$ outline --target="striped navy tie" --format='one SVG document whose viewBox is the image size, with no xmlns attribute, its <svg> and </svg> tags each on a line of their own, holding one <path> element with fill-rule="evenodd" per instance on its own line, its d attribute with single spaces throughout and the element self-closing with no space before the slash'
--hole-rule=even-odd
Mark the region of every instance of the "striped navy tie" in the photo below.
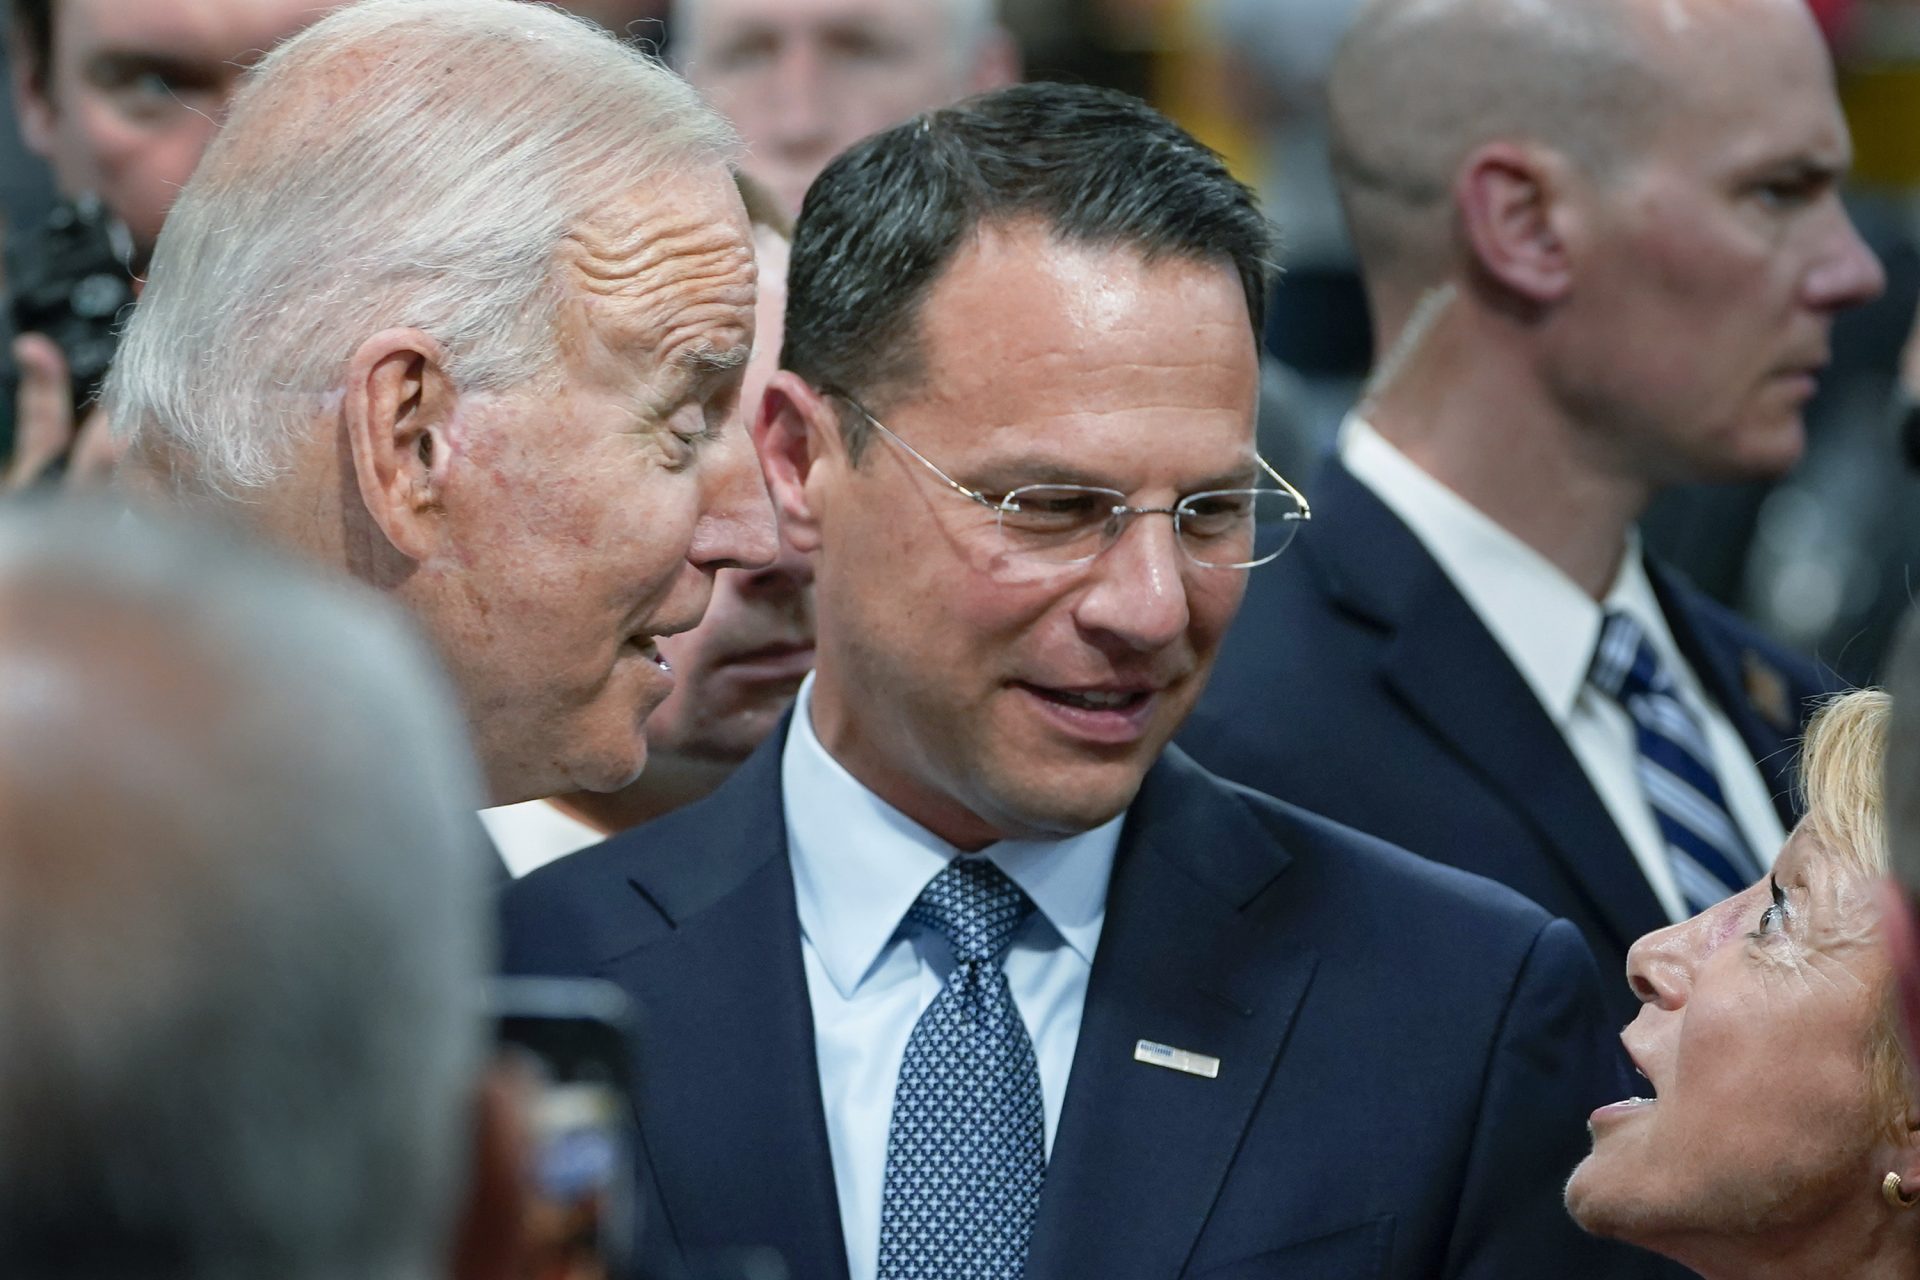
<svg viewBox="0 0 1920 1280">
<path fill-rule="evenodd" d="M 1593 685 L 1623 705 L 1636 725 L 1639 780 L 1665 842 L 1673 871 L 1690 913 L 1695 914 L 1748 886 L 1760 874 L 1759 864 L 1734 821 L 1711 765 L 1711 752 L 1702 727 L 1678 696 L 1673 680 L 1634 619 L 1618 612 L 1607 614 L 1588 678 Z"/>
</svg>

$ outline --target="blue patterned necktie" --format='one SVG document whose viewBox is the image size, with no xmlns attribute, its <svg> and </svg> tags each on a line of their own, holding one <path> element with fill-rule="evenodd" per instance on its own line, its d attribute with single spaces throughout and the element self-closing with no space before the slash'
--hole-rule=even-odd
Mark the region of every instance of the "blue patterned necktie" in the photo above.
<svg viewBox="0 0 1920 1280">
<path fill-rule="evenodd" d="M 1621 703 L 1636 725 L 1639 781 L 1658 824 L 1679 887 L 1691 913 L 1697 913 L 1746 887 L 1759 873 L 1759 865 L 1733 819 L 1711 764 L 1711 752 L 1701 725 L 1677 695 L 1673 681 L 1635 620 L 1622 613 L 1609 613 L 1587 678 L 1600 690 Z"/>
<path fill-rule="evenodd" d="M 943 989 L 918 1019 L 905 1049 L 892 1113 L 882 1204 L 878 1280 L 1020 1280 L 1045 1172 L 1044 1109 L 1035 1052 L 1000 963 L 1014 932 L 1034 908 L 1029 898 L 998 868 L 985 858 L 959 856 L 933 878 L 906 917 L 948 938 L 956 961 Z"/>
</svg>

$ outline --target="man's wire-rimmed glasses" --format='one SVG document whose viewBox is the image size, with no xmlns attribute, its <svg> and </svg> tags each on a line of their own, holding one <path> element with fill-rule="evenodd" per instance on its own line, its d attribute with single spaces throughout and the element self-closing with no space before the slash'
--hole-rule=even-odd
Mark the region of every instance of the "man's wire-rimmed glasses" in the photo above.
<svg viewBox="0 0 1920 1280">
<path fill-rule="evenodd" d="M 1312 512 L 1304 496 L 1259 455 L 1254 456 L 1259 469 L 1279 487 L 1211 490 L 1187 495 L 1170 507 L 1130 506 L 1127 494 L 1109 488 L 1071 484 L 1027 484 L 995 496 L 960 484 L 846 393 L 827 389 L 822 393 L 845 402 L 880 434 L 921 464 L 956 494 L 994 512 L 1005 551 L 1022 560 L 1063 567 L 1091 563 L 1120 537 L 1135 517 L 1161 513 L 1173 519 L 1177 541 L 1188 559 L 1208 569 L 1251 569 L 1277 559 Z"/>
</svg>

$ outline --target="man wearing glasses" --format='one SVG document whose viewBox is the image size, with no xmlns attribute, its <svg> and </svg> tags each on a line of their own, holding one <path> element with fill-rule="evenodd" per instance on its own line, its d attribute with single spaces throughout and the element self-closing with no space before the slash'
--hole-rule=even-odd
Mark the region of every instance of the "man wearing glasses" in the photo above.
<svg viewBox="0 0 1920 1280">
<path fill-rule="evenodd" d="M 877 134 L 832 164 L 812 189 L 793 245 L 786 349 L 755 430 L 783 530 L 816 568 L 819 660 L 787 726 L 709 800 L 533 874 L 506 901 L 508 967 L 521 972 L 598 973 L 626 987 L 648 1016 L 640 1121 L 651 1189 L 646 1250 L 663 1271 L 715 1248 L 766 1246 L 808 1280 L 1239 1276 L 1487 1277 L 1637 1275 L 1637 1257 L 1579 1237 L 1558 1204 L 1591 1108 L 1620 1094 L 1594 969 L 1575 932 L 1502 888 L 1435 866 L 1211 777 L 1165 746 L 1196 698 L 1245 586 L 1308 519 L 1307 503 L 1253 452 L 1257 339 L 1271 244 L 1252 197 L 1193 139 L 1131 98 L 1089 88 L 1037 85 L 1003 91 Z"/>
</svg>

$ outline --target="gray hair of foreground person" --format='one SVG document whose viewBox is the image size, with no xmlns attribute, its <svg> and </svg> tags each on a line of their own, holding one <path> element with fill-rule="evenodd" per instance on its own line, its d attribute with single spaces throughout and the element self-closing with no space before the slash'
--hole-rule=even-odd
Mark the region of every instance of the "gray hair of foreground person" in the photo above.
<svg viewBox="0 0 1920 1280">
<path fill-rule="evenodd" d="M 449 1238 L 468 1185 L 484 1041 L 475 992 L 489 955 L 483 860 L 471 836 L 479 783 L 449 691 L 396 611 L 363 589 L 331 584 L 203 531 L 130 525 L 90 511 L 0 511 L 0 946 L 0 1273 L 11 1280 L 410 1279 L 447 1275 Z"/>
<path fill-rule="evenodd" d="M 339 391 L 348 359 L 365 339 L 390 327 L 420 328 L 443 346 L 457 391 L 486 393 L 518 387 L 557 369 L 556 319 L 565 296 L 555 258 L 565 239 L 612 194 L 702 163 L 733 163 L 739 148 L 732 130 L 665 66 L 584 21 L 523 0 L 363 0 L 326 18 L 265 57 L 236 97 L 226 126 L 174 209 L 104 395 L 116 436 L 170 459 L 195 489 L 232 495 L 270 483 L 286 466 L 286 453 Z"/>
</svg>

